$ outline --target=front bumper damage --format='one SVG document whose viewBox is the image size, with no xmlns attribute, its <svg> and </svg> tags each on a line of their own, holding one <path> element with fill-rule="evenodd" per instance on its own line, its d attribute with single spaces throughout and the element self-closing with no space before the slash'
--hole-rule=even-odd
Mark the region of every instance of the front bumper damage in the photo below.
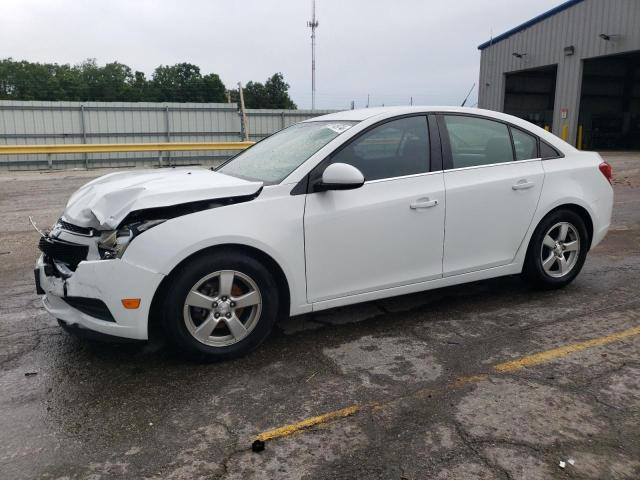
<svg viewBox="0 0 640 480">
<path fill-rule="evenodd" d="M 43 252 L 37 261 L 35 267 L 36 288 L 40 294 L 44 293 L 43 302 L 45 309 L 56 318 L 63 321 L 69 326 L 87 329 L 106 335 L 141 340 L 148 339 L 148 319 L 153 296 L 164 275 L 132 264 L 121 258 L 104 260 L 94 253 L 96 239 L 65 230 L 62 235 L 41 237 L 40 248 Z M 141 298 L 140 306 L 136 309 L 126 309 L 120 300 L 127 298 Z"/>
</svg>

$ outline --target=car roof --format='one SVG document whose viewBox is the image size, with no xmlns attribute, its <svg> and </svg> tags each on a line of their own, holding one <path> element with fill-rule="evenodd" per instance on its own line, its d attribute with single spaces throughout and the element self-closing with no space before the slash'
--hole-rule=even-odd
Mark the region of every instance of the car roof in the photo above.
<svg viewBox="0 0 640 480">
<path fill-rule="evenodd" d="M 441 106 L 395 106 L 391 107 L 379 107 L 349 110 L 337 112 L 315 117 L 305 120 L 305 122 L 322 121 L 362 121 L 375 116 L 381 116 L 400 115 L 413 113 L 430 112 L 448 112 L 471 113 L 479 115 L 493 116 L 500 119 L 500 113 L 492 111 L 475 108 L 465 107 Z"/>
<path fill-rule="evenodd" d="M 562 151 L 577 151 L 574 147 L 560 139 L 550 132 L 543 129 L 525 120 L 505 113 L 483 109 L 467 107 L 441 106 L 396 106 L 392 107 L 378 107 L 343 111 L 315 117 L 306 120 L 303 122 L 326 121 L 354 121 L 361 122 L 367 120 L 371 122 L 376 122 L 375 116 L 381 120 L 398 116 L 410 114 L 436 112 L 445 112 L 469 114 L 491 118 L 518 126 L 537 135 L 548 143 Z"/>
</svg>

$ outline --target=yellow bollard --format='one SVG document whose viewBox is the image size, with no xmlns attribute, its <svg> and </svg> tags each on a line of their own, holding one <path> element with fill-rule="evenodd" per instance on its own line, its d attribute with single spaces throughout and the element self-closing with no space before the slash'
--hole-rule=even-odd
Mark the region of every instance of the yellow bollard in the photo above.
<svg viewBox="0 0 640 480">
<path fill-rule="evenodd" d="M 567 141 L 568 137 L 568 124 L 567 126 L 566 124 L 562 126 L 562 130 L 561 137 L 564 141 Z"/>
<path fill-rule="evenodd" d="M 547 124 L 546 126 L 545 124 L 544 129 L 549 132 L 550 130 L 550 128 Z"/>
<path fill-rule="evenodd" d="M 583 146 L 583 126 L 579 124 L 578 129 L 577 148 L 580 150 L 582 150 Z"/>
</svg>

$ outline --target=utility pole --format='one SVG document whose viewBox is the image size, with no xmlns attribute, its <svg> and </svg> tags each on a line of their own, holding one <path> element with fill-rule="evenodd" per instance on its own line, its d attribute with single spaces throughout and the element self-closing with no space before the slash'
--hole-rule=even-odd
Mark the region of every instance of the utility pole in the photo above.
<svg viewBox="0 0 640 480">
<path fill-rule="evenodd" d="M 312 61 L 312 110 L 315 110 L 315 94 L 316 90 L 315 81 L 315 31 L 319 24 L 316 18 L 315 0 L 312 0 L 312 21 L 307 22 L 307 26 L 311 28 Z"/>
<path fill-rule="evenodd" d="M 240 99 L 241 118 L 241 122 L 242 132 L 243 141 L 248 141 L 249 137 L 247 125 L 247 122 L 245 108 L 243 93 L 243 90 L 241 82 L 238 82 L 239 95 Z"/>
</svg>

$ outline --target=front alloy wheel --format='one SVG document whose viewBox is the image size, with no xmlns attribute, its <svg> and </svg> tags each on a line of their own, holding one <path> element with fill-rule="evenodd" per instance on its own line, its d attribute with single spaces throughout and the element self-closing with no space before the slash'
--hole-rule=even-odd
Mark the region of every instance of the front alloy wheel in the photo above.
<svg viewBox="0 0 640 480">
<path fill-rule="evenodd" d="M 280 292 L 272 274 L 263 263 L 239 250 L 229 248 L 199 254 L 175 270 L 168 279 L 168 285 L 163 305 L 162 323 L 168 340 L 183 354 L 197 360 L 214 360 L 235 358 L 244 355 L 258 346 L 268 335 L 276 319 L 279 310 Z"/>
<path fill-rule="evenodd" d="M 249 335 L 260 319 L 262 307 L 262 297 L 256 282 L 247 275 L 233 270 L 225 270 L 212 273 L 200 279 L 190 290 L 184 303 L 183 316 L 186 327 L 193 337 L 206 345 L 217 347 L 229 346 L 242 340 Z"/>
</svg>

